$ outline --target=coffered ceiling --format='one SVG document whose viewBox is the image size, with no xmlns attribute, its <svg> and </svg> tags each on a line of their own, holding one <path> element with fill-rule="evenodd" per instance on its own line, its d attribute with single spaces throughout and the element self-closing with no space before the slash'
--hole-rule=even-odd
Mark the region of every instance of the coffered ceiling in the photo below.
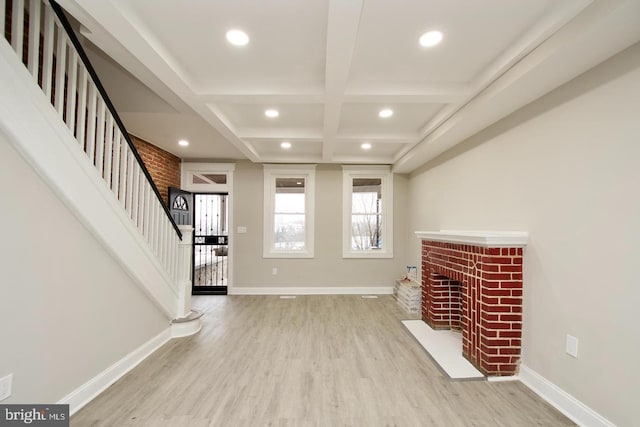
<svg viewBox="0 0 640 427">
<path fill-rule="evenodd" d="M 61 4 L 80 22 L 91 56 L 129 131 L 187 159 L 249 159 L 255 162 L 351 163 L 392 164 L 397 172 L 409 172 L 485 127 L 640 39 L 640 2 L 629 0 L 348 0 L 62 0 Z M 244 46 L 231 45 L 224 36 L 231 29 L 244 30 L 250 41 Z M 442 32 L 441 44 L 423 48 L 418 41 L 423 33 L 434 30 Z M 383 108 L 392 110 L 392 116 L 383 119 L 378 115 Z M 278 117 L 266 117 L 267 109 L 277 110 Z M 177 146 L 178 139 L 188 139 L 188 147 Z"/>
</svg>

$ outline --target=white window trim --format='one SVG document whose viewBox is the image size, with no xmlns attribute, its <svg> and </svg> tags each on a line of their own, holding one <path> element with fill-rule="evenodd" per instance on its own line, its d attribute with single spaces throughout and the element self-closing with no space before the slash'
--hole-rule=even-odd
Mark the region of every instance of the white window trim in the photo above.
<svg viewBox="0 0 640 427">
<path fill-rule="evenodd" d="M 393 230 L 394 226 L 393 217 L 393 174 L 388 166 L 346 166 L 342 166 L 343 172 L 343 240 L 342 244 L 343 250 L 342 258 L 393 258 Z M 357 251 L 351 249 L 351 226 L 352 204 L 352 186 L 353 178 L 382 178 L 382 214 L 384 219 L 382 231 L 383 241 L 383 248 L 380 250 Z"/>
<path fill-rule="evenodd" d="M 264 164 L 264 211 L 263 234 L 263 258 L 314 258 L 314 253 L 315 181 L 315 173 L 316 165 L 282 165 Z M 305 251 L 278 251 L 273 249 L 274 239 L 274 234 L 275 184 L 276 178 L 292 178 L 290 177 L 305 178 Z"/>
</svg>

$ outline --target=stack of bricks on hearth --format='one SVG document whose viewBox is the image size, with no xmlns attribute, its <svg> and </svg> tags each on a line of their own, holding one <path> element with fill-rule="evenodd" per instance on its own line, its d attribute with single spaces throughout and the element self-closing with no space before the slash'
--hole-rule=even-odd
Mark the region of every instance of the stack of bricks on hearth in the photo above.
<svg viewBox="0 0 640 427">
<path fill-rule="evenodd" d="M 405 278 L 396 281 L 393 292 L 393 294 L 396 299 L 398 304 L 407 312 L 411 314 L 421 313 L 422 297 L 421 284 L 415 281 Z"/>
<path fill-rule="evenodd" d="M 172 187 L 179 188 L 181 177 L 180 159 L 176 156 L 159 148 L 152 144 L 130 134 L 131 139 L 150 174 L 164 201 L 168 204 L 168 187 Z"/>
</svg>

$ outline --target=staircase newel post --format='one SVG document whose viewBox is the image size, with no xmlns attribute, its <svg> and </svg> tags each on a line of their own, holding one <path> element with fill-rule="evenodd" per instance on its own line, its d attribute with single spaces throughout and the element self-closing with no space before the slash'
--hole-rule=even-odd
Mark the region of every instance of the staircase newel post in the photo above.
<svg viewBox="0 0 640 427">
<path fill-rule="evenodd" d="M 177 317 L 171 323 L 171 332 L 173 338 L 185 337 L 197 333 L 201 328 L 201 323 L 200 319 L 202 312 L 192 309 L 191 304 L 192 282 L 191 274 L 192 268 L 192 258 L 193 226 L 189 225 L 178 225 L 180 231 L 182 235 L 182 239 L 178 244 L 178 261 L 179 265 L 178 270 L 178 302 Z"/>
<path fill-rule="evenodd" d="M 182 235 L 182 239 L 179 243 L 179 278 L 178 282 L 179 290 L 179 301 L 177 317 L 182 318 L 188 316 L 191 312 L 191 304 L 192 282 L 191 276 L 192 268 L 192 242 L 194 229 L 192 225 L 178 225 Z"/>
</svg>

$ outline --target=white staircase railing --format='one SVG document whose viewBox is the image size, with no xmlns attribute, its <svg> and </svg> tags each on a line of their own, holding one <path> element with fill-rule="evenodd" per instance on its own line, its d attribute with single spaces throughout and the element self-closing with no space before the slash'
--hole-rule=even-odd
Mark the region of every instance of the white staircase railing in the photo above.
<svg viewBox="0 0 640 427">
<path fill-rule="evenodd" d="M 0 32 L 11 45 L 17 56 L 26 66 L 34 81 L 42 90 L 61 119 L 78 142 L 77 147 L 86 155 L 86 161 L 95 168 L 105 184 L 140 233 L 174 285 L 176 293 L 182 292 L 181 285 L 188 277 L 184 254 L 180 247 L 182 235 L 177 227 L 115 110 L 63 12 L 54 1 L 30 0 L 0 0 Z M 177 316 L 189 314 L 178 310 Z"/>
</svg>

